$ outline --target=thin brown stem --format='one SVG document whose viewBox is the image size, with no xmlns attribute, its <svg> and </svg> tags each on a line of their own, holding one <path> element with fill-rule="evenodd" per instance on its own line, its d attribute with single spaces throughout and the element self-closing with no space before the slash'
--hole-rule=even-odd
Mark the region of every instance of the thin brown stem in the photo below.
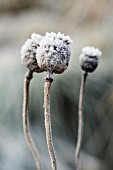
<svg viewBox="0 0 113 170">
<path fill-rule="evenodd" d="M 53 80 L 53 79 L 49 77 L 50 78 L 46 77 L 44 87 L 44 102 L 45 114 L 44 112 L 45 116 L 45 124 L 46 136 L 48 149 L 51 161 L 52 169 L 53 170 L 57 170 L 57 166 L 55 153 L 53 144 L 52 135 L 51 122 L 50 107 L 50 90 L 51 84 Z"/>
<path fill-rule="evenodd" d="M 86 71 L 85 73 L 83 73 L 82 77 L 80 90 L 79 103 L 78 119 L 78 131 L 77 144 L 75 152 L 75 164 L 76 170 L 78 170 L 79 166 L 80 151 L 83 137 L 83 101 L 85 89 L 85 84 L 88 73 L 87 75 Z"/>
<path fill-rule="evenodd" d="M 30 82 L 32 78 L 32 73 L 30 72 L 28 72 L 25 77 L 24 82 L 24 95 L 23 110 L 23 128 L 26 139 L 27 142 L 30 149 L 35 160 L 36 165 L 37 169 L 37 170 L 41 170 L 42 168 L 41 169 L 41 164 L 38 152 L 31 136 L 29 128 L 29 121 L 28 117 L 29 101 L 29 88 Z"/>
</svg>

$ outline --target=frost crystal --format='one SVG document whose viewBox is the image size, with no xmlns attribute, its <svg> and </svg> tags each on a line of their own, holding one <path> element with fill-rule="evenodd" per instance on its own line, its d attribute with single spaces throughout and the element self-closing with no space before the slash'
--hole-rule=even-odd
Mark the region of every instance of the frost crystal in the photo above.
<svg viewBox="0 0 113 170">
<path fill-rule="evenodd" d="M 100 55 L 101 57 L 102 53 L 98 48 L 92 47 L 85 47 L 83 48 L 82 49 L 82 54 L 80 56 L 80 63 L 82 70 L 84 70 L 86 72 L 92 72 L 97 68 L 98 64 L 98 59 Z"/>
<path fill-rule="evenodd" d="M 37 62 L 36 57 L 36 51 L 39 46 L 40 46 L 40 42 L 41 42 L 43 38 L 44 37 L 35 33 L 34 32 L 31 36 L 31 39 L 28 39 L 22 47 L 21 50 L 21 61 L 25 66 L 27 68 L 31 71 L 36 72 L 41 72 L 44 71 L 40 69 Z"/>
<path fill-rule="evenodd" d="M 70 46 L 69 46 L 72 42 L 72 41 L 69 36 L 64 36 L 64 34 L 58 33 L 57 34 L 53 32 L 49 33 L 48 32 L 44 35 L 46 36 L 41 40 L 39 48 L 37 48 L 36 56 L 37 62 L 39 66 L 42 70 L 48 71 L 52 73 L 59 73 L 59 74 L 65 71 L 66 70 L 69 63 L 70 57 Z"/>
<path fill-rule="evenodd" d="M 82 53 L 89 56 L 97 56 L 98 57 L 102 55 L 102 53 L 98 48 L 92 47 L 87 47 L 89 46 L 82 48 Z"/>
</svg>

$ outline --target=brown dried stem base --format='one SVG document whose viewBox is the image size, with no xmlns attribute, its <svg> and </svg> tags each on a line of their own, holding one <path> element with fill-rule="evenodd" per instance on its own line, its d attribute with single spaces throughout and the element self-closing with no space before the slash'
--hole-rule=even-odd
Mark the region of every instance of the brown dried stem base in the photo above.
<svg viewBox="0 0 113 170">
<path fill-rule="evenodd" d="M 50 90 L 51 84 L 53 80 L 53 79 L 47 76 L 45 79 L 44 90 L 44 102 L 45 114 L 44 112 L 45 116 L 45 124 L 46 136 L 48 149 L 51 161 L 52 169 L 53 170 L 57 170 L 57 166 L 55 153 L 53 145 L 52 135 L 51 122 L 50 107 Z"/>
<path fill-rule="evenodd" d="M 80 151 L 83 137 L 83 101 L 85 86 L 85 84 L 88 73 L 84 72 L 86 73 L 83 73 L 82 78 L 80 92 L 79 100 L 79 104 L 78 119 L 78 131 L 77 144 L 75 152 L 75 166 L 76 170 L 78 170 L 79 166 Z"/>
<path fill-rule="evenodd" d="M 29 104 L 29 88 L 30 82 L 32 78 L 32 74 L 33 73 L 29 72 L 25 75 L 24 84 L 24 95 L 23 110 L 23 128 L 26 139 L 27 142 L 30 149 L 35 160 L 36 165 L 37 169 L 37 170 L 41 170 L 42 169 L 41 167 L 41 163 L 38 155 L 39 155 L 35 145 L 31 136 L 29 128 L 28 112 Z"/>
</svg>

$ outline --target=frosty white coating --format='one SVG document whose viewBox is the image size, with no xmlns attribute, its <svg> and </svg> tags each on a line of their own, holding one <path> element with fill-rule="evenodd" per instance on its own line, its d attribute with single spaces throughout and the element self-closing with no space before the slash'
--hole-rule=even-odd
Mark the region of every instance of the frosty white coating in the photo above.
<svg viewBox="0 0 113 170">
<path fill-rule="evenodd" d="M 79 58 L 81 69 L 82 67 L 82 70 L 88 73 L 89 71 L 91 73 L 92 72 L 97 68 L 98 64 L 99 60 L 98 62 L 100 55 L 101 57 L 102 53 L 98 48 L 92 47 L 86 47 L 82 48 L 82 53 Z"/>
<path fill-rule="evenodd" d="M 102 55 L 102 53 L 98 48 L 92 47 L 86 46 L 88 47 L 83 47 L 82 49 L 82 53 L 89 56 L 97 56 L 98 57 Z"/>
<path fill-rule="evenodd" d="M 64 36 L 64 34 L 51 32 L 51 33 L 46 32 L 45 36 L 40 43 L 39 49 L 38 47 L 37 49 L 36 56 L 37 62 L 39 66 L 42 70 L 48 71 L 52 73 L 59 73 L 59 74 L 63 72 L 67 69 L 69 63 L 70 57 L 70 45 L 72 42 L 71 38 L 68 36 Z"/>
<path fill-rule="evenodd" d="M 40 45 L 40 43 L 43 38 L 44 37 L 38 34 L 34 33 L 31 35 L 31 39 L 27 39 L 27 40 L 23 46 L 21 48 L 21 60 L 22 64 L 24 64 L 26 68 L 27 68 L 31 71 L 37 72 L 41 72 L 44 71 L 40 69 L 37 63 L 36 56 L 36 51 L 37 49 Z"/>
</svg>

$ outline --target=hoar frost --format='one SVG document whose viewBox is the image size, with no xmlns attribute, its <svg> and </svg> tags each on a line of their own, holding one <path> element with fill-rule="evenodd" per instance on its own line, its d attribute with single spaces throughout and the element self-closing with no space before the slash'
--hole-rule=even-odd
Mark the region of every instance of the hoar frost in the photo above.
<svg viewBox="0 0 113 170">
<path fill-rule="evenodd" d="M 40 43 L 43 38 L 43 36 L 33 33 L 31 36 L 31 39 L 28 39 L 22 47 L 21 50 L 21 61 L 25 66 L 27 68 L 31 71 L 34 72 L 41 72 L 44 71 L 40 69 L 37 62 L 36 57 L 36 53 L 37 49 L 40 45 Z"/>
<path fill-rule="evenodd" d="M 70 57 L 70 46 L 69 46 L 72 42 L 72 41 L 69 36 L 63 36 L 65 35 L 60 33 L 60 32 L 56 34 L 57 33 L 50 32 L 52 33 L 46 33 L 44 39 L 40 42 L 40 46 L 38 49 L 37 47 L 36 58 L 40 68 L 43 70 L 48 71 L 51 73 L 59 73 L 59 74 L 63 72 L 67 69 L 69 63 Z"/>
<path fill-rule="evenodd" d="M 100 55 L 101 57 L 102 53 L 98 48 L 92 47 L 85 47 L 83 48 L 82 49 L 82 55 L 81 53 L 79 60 L 80 58 L 80 64 L 83 71 L 88 72 L 92 72 L 97 68 L 98 64 L 99 60 L 98 62 Z"/>
<path fill-rule="evenodd" d="M 83 47 L 82 49 L 82 53 L 89 56 L 97 56 L 98 57 L 102 55 L 102 53 L 98 48 L 92 47 L 86 46 L 88 47 Z"/>
<path fill-rule="evenodd" d="M 71 38 L 69 36 L 65 36 L 59 32 L 60 33 L 56 33 L 50 32 L 52 33 L 46 33 L 45 36 L 42 36 L 38 34 L 34 33 L 32 34 L 30 39 L 28 39 L 22 47 L 21 50 L 21 60 L 22 62 L 25 66 L 27 68 L 31 71 L 34 72 L 38 72 L 47 71 L 51 73 L 59 73 L 59 74 L 63 72 L 67 69 L 69 63 L 70 57 L 70 45 L 72 42 Z"/>
</svg>

